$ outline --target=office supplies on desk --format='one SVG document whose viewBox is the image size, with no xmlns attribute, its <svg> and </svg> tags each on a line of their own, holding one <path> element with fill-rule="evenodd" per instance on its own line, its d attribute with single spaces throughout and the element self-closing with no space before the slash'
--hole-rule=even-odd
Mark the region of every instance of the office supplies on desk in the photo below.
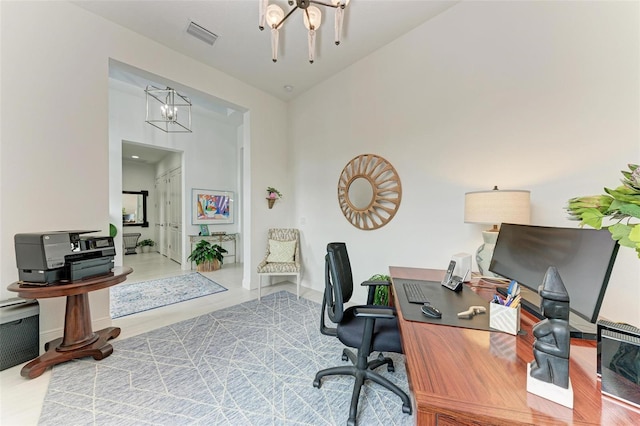
<svg viewBox="0 0 640 426">
<path fill-rule="evenodd" d="M 491 329 L 505 332 L 511 334 L 516 335 L 520 329 L 520 307 L 518 302 L 518 306 L 510 307 L 505 304 L 493 302 L 489 304 L 490 308 L 489 313 L 489 322 Z"/>
<path fill-rule="evenodd" d="M 467 271 L 464 277 L 457 276 L 455 275 L 450 278 L 447 282 L 443 282 L 442 285 L 446 288 L 453 291 L 458 292 L 462 290 L 463 282 L 465 282 L 467 277 L 469 274 L 470 270 L 467 270 Z"/>
<path fill-rule="evenodd" d="M 466 277 L 465 282 L 468 282 L 471 278 L 471 274 L 472 258 L 470 254 L 466 253 L 459 253 L 452 256 L 452 261 L 456 262 L 455 268 L 452 275 L 457 276 Z"/>
<path fill-rule="evenodd" d="M 477 315 L 473 321 L 458 318 L 457 313 L 465 311 L 471 306 L 484 306 L 487 310 L 489 303 L 469 288 L 464 286 L 460 292 L 453 292 L 443 287 L 440 281 L 430 281 L 403 279 L 394 279 L 393 284 L 395 299 L 399 305 L 404 319 L 410 321 L 443 325 L 490 331 L 488 315 Z M 430 304 L 441 311 L 442 317 L 438 319 L 428 317 L 421 311 L 422 305 L 408 302 L 404 284 L 418 285 L 423 293 L 429 300 Z"/>
<path fill-rule="evenodd" d="M 449 283 L 454 274 L 454 273 L 456 266 L 456 262 L 455 260 L 451 260 L 447 268 L 445 275 L 442 280 L 440 284 L 445 285 Z"/>
<path fill-rule="evenodd" d="M 420 304 L 431 303 L 427 296 L 423 293 L 421 288 L 419 284 L 415 282 L 411 282 L 409 283 L 404 283 L 403 285 L 406 297 L 409 302 L 410 303 Z"/>
<path fill-rule="evenodd" d="M 422 313 L 428 317 L 431 318 L 438 319 L 442 317 L 442 314 L 440 310 L 430 304 L 426 303 L 421 307 L 421 309 Z"/>
<path fill-rule="evenodd" d="M 468 310 L 466 311 L 460 312 L 457 314 L 458 318 L 465 319 L 470 319 L 474 317 L 475 315 L 479 314 L 486 313 L 486 308 L 483 306 L 470 306 Z"/>
</svg>

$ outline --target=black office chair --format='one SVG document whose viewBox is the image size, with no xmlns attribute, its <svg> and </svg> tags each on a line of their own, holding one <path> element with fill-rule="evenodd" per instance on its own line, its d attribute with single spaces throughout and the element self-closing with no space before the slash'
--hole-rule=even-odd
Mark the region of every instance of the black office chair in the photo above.
<svg viewBox="0 0 640 426">
<path fill-rule="evenodd" d="M 412 414 L 411 403 L 406 393 L 397 386 L 373 370 L 385 364 L 390 372 L 394 371 L 393 361 L 381 353 L 375 360 L 367 361 L 372 351 L 402 353 L 400 337 L 395 310 L 390 307 L 372 305 L 376 285 L 389 285 L 389 282 L 368 281 L 361 284 L 369 286 L 367 305 L 355 306 L 344 309 L 344 304 L 350 300 L 353 292 L 352 272 L 345 243 L 328 243 L 325 259 L 325 290 L 321 312 L 321 333 L 328 335 L 335 336 L 346 346 L 358 349 L 357 357 L 351 350 L 344 348 L 342 357 L 343 361 L 350 360 L 353 366 L 341 366 L 325 369 L 318 372 L 313 383 L 314 387 L 320 388 L 322 378 L 329 375 L 352 375 L 355 379 L 347 425 L 356 425 L 357 406 L 361 389 L 366 379 L 376 382 L 395 393 L 403 400 L 402 412 Z M 336 328 L 327 327 L 325 323 L 325 312 L 327 312 L 330 320 L 337 324 Z"/>
</svg>

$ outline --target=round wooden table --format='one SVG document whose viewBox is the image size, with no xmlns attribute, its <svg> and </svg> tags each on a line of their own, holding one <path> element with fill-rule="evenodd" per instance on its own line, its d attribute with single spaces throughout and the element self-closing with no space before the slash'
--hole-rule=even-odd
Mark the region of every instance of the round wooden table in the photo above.
<svg viewBox="0 0 640 426">
<path fill-rule="evenodd" d="M 9 291 L 17 292 L 20 297 L 27 299 L 39 299 L 66 296 L 66 306 L 63 338 L 56 339 L 45 344 L 45 353 L 25 365 L 20 372 L 23 377 L 34 378 L 40 376 L 48 367 L 77 358 L 91 356 L 96 360 L 104 359 L 113 352 L 113 347 L 107 341 L 118 336 L 121 330 L 117 327 L 109 327 L 95 332 L 92 330 L 90 308 L 88 293 L 118 284 L 126 280 L 126 276 L 133 271 L 131 267 L 115 267 L 110 274 L 91 278 L 80 281 L 65 283 L 54 283 L 44 286 L 33 286 L 20 282 L 13 283 L 7 287 Z"/>
</svg>

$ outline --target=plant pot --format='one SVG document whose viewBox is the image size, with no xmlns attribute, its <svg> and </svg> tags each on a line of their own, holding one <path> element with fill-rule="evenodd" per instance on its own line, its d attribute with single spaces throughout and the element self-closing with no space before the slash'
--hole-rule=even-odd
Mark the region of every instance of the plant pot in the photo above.
<svg viewBox="0 0 640 426">
<path fill-rule="evenodd" d="M 267 198 L 268 202 L 268 208 L 271 209 L 272 209 L 273 206 L 276 200 L 276 198 Z"/>
<path fill-rule="evenodd" d="M 149 253 L 151 251 L 151 247 L 149 246 L 141 246 L 141 252 L 144 253 Z"/>
<path fill-rule="evenodd" d="M 221 263 L 217 260 L 215 260 L 211 262 L 204 262 L 197 265 L 197 271 L 200 272 L 208 272 L 218 270 L 221 268 Z"/>
</svg>

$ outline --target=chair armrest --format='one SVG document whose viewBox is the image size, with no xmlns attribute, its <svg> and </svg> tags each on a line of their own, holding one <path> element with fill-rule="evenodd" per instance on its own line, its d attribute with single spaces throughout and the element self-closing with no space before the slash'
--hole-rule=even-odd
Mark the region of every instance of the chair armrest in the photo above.
<svg viewBox="0 0 640 426">
<path fill-rule="evenodd" d="M 379 286 L 377 285 L 384 286 L 390 286 L 391 284 L 391 282 L 390 281 L 382 280 L 376 280 L 372 281 L 365 281 L 361 283 L 361 286 Z"/>
<path fill-rule="evenodd" d="M 378 318 L 391 319 L 395 317 L 395 311 L 391 308 L 379 307 L 381 308 L 362 307 L 354 308 L 354 317 L 373 318 Z"/>
</svg>

